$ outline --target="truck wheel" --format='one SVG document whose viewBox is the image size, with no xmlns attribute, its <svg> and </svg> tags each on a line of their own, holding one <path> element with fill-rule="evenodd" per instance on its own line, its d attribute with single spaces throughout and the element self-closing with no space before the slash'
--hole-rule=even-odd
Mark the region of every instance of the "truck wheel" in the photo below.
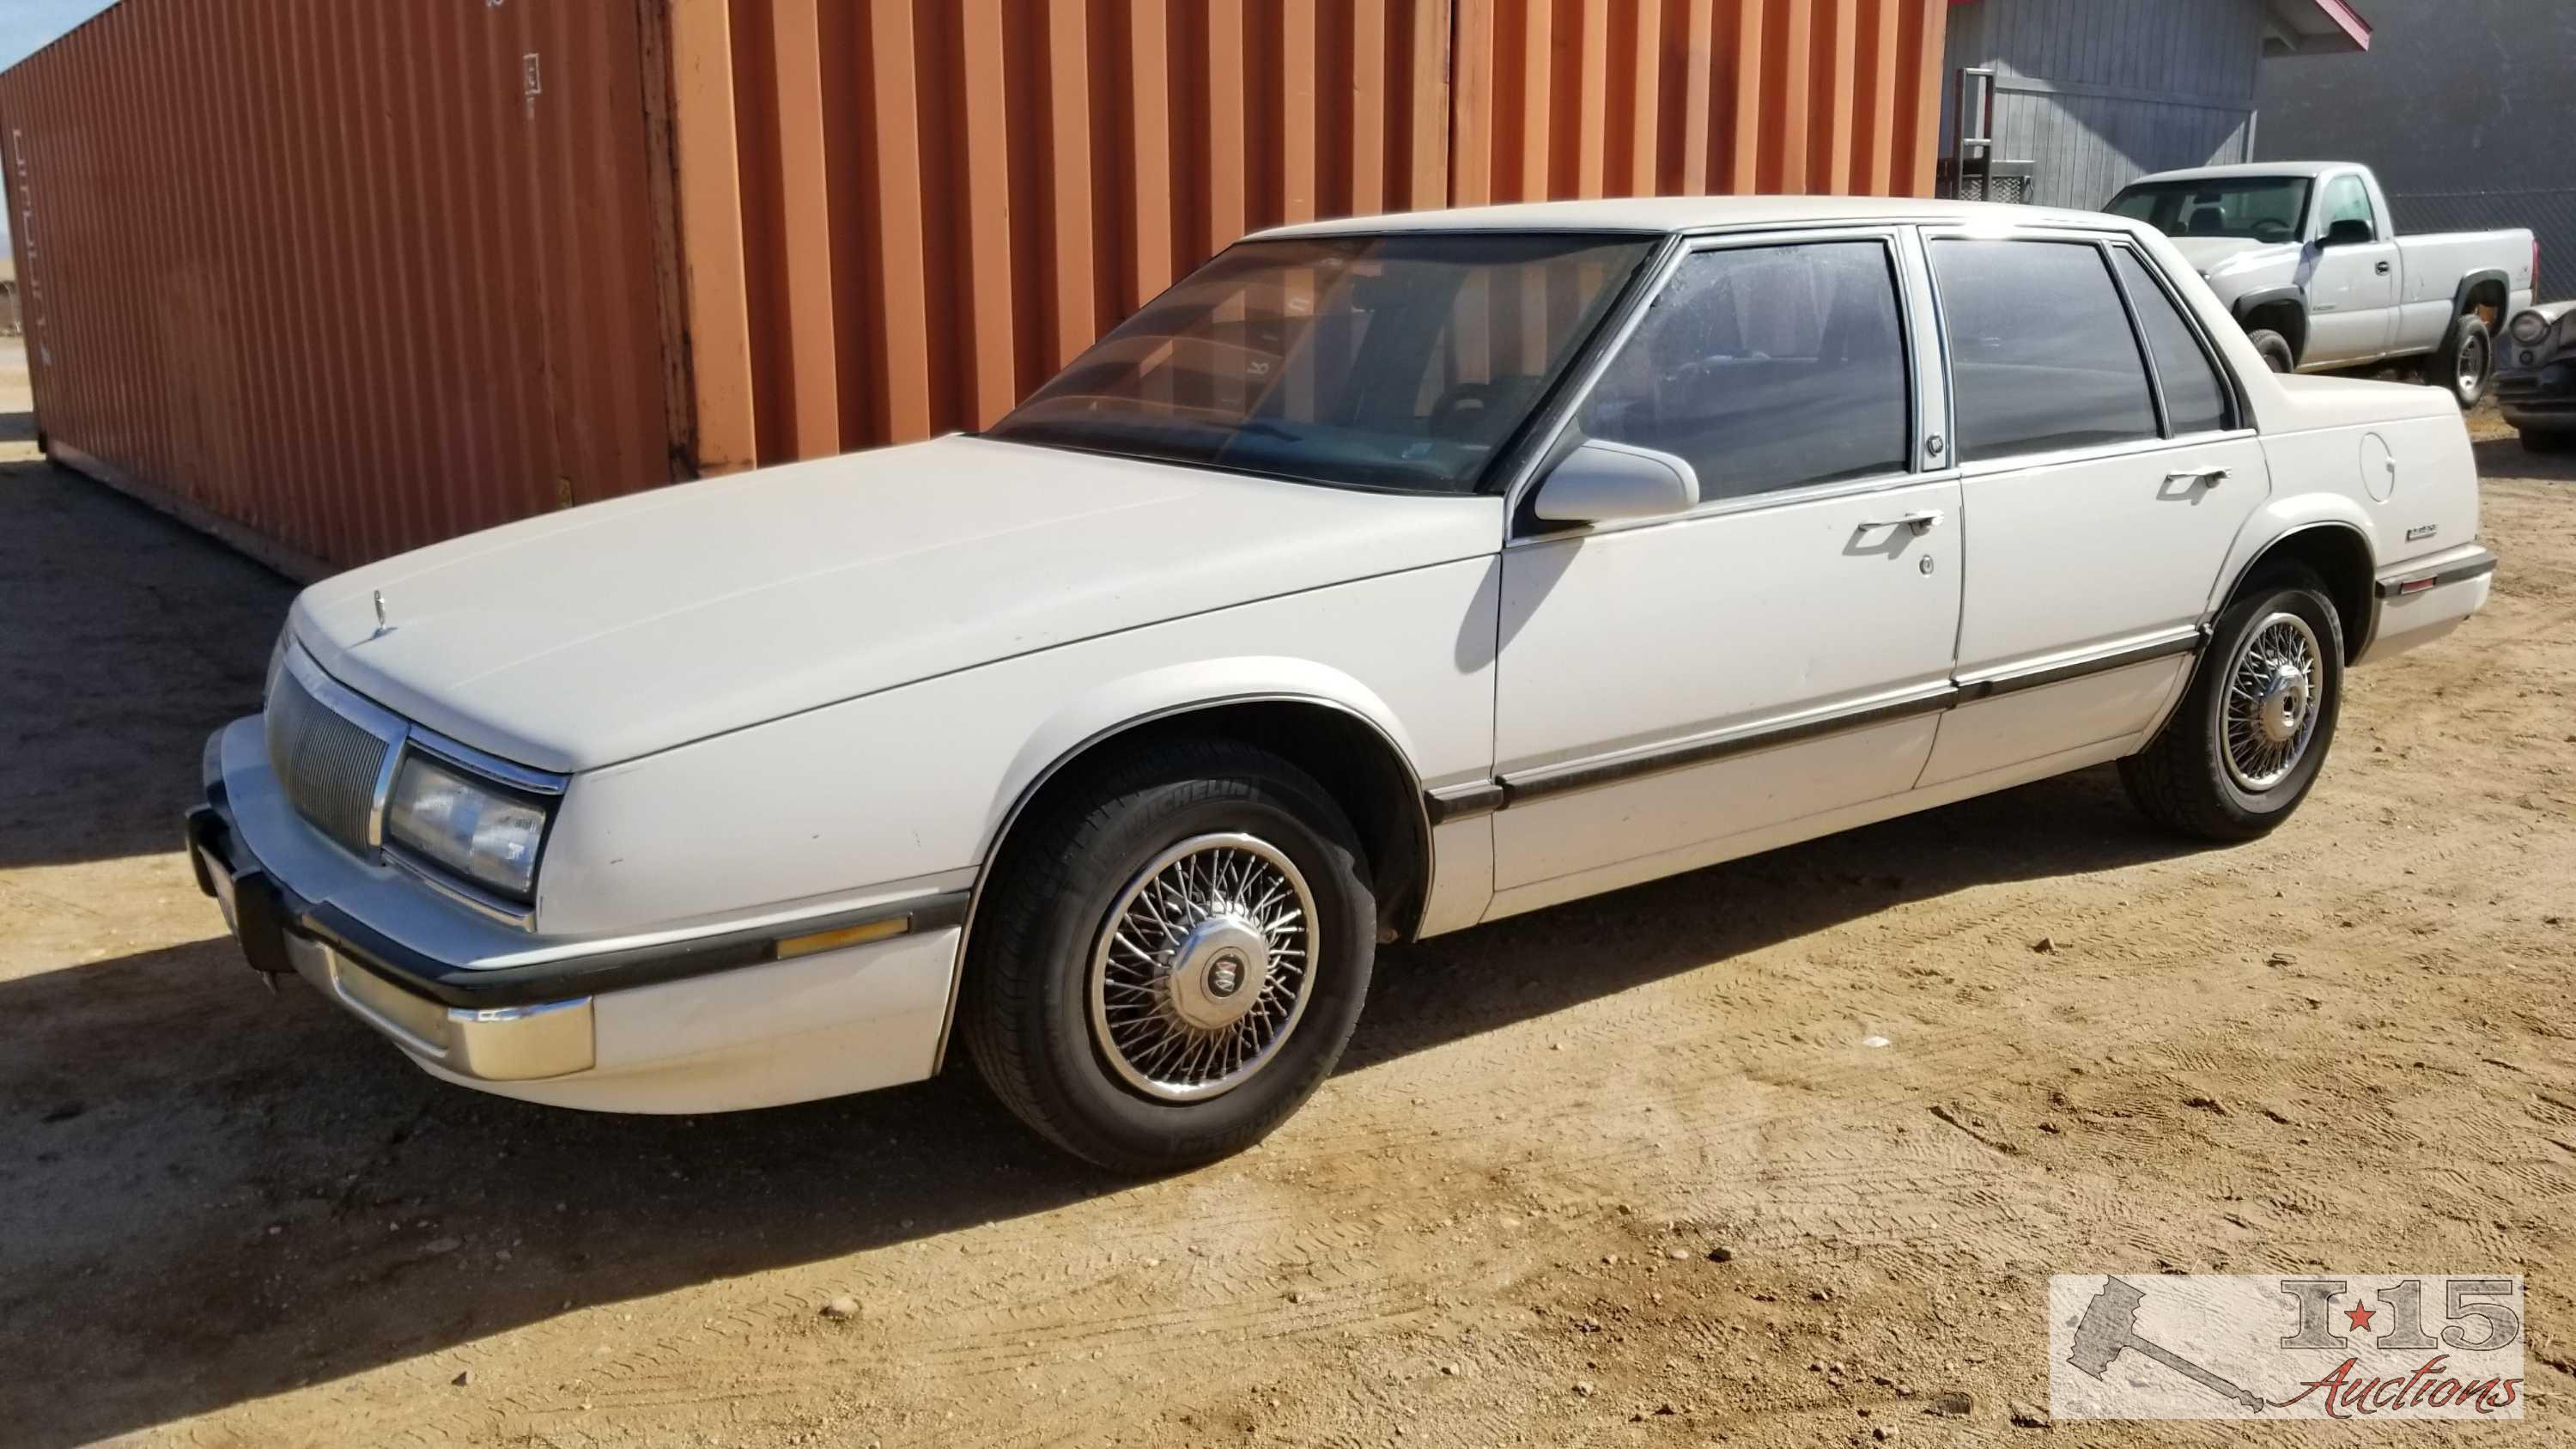
<svg viewBox="0 0 2576 1449">
<path fill-rule="evenodd" d="M 2339 712 L 2345 646 L 2338 616 L 2313 572 L 2292 567 L 2260 579 L 2222 613 L 2183 700 L 2147 750 L 2120 761 L 2120 775 L 2132 799 L 2149 818 L 2169 829 L 2206 840 L 2236 842 L 2259 838 L 2287 819 L 2306 795 L 2328 753 Z"/>
<path fill-rule="evenodd" d="M 1062 1150 L 1119 1173 L 1160 1173 L 1210 1162 L 1254 1144 L 1291 1115 L 1332 1071 L 1357 1022 L 1372 970 L 1377 912 L 1355 833 L 1342 809 L 1309 775 L 1270 753 L 1228 740 L 1173 740 L 1120 759 L 1016 829 L 974 927 L 963 1026 L 981 1075 L 1014 1114 Z"/>
<path fill-rule="evenodd" d="M 2449 390 L 2464 410 L 2474 408 L 2486 393 L 2494 370 L 2494 352 L 2491 334 L 2484 320 L 2473 314 L 2459 317 L 2445 343 L 2427 360 L 2425 382 Z"/>
<path fill-rule="evenodd" d="M 2272 329 L 2254 329 L 2248 332 L 2248 337 L 2271 370 L 2276 373 L 2290 373 L 2296 370 L 2295 356 L 2286 337 Z"/>
</svg>

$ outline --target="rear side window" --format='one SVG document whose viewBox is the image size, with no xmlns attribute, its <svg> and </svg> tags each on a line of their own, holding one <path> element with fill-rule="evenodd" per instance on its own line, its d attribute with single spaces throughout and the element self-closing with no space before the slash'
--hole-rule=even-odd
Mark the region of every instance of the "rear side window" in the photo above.
<svg viewBox="0 0 2576 1449">
<path fill-rule="evenodd" d="M 1674 453 L 1693 464 L 1705 502 L 1902 471 L 1908 466 L 1910 388 L 1890 249 L 1879 241 L 1831 241 L 1702 251 L 1686 258 L 1588 398 L 1578 422 L 1586 436 Z"/>
<path fill-rule="evenodd" d="M 2158 428 L 2142 353 L 2100 250 L 2090 243 L 2006 240 L 1939 240 L 1929 246 L 1952 363 L 1959 459 L 1970 462 L 2155 438 Z"/>
<path fill-rule="evenodd" d="M 2173 433 L 2177 436 L 2224 429 L 2228 424 L 2227 388 L 2216 368 L 2177 307 L 2136 254 L 2125 247 L 2114 248 L 2115 261 L 2151 350 Z"/>
</svg>

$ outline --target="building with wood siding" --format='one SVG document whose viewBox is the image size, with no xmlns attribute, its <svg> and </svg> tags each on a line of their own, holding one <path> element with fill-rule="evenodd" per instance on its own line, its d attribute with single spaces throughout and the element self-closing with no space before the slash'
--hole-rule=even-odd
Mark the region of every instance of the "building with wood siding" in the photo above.
<svg viewBox="0 0 2576 1449">
<path fill-rule="evenodd" d="M 1953 94 L 1944 98 L 1944 155 L 1957 152 L 1956 79 L 1964 69 L 1993 72 L 1993 155 L 2007 174 L 2028 175 L 2020 200 L 2041 205 L 2094 209 L 2134 177 L 2154 171 L 2252 160 L 2257 154 L 2256 98 L 2261 64 L 2266 56 L 2306 56 L 2368 49 L 2371 29 L 2344 0 L 1956 0 L 1950 11 L 1945 63 Z M 1969 135 L 1975 136 L 1984 108 L 1972 102 Z"/>
</svg>

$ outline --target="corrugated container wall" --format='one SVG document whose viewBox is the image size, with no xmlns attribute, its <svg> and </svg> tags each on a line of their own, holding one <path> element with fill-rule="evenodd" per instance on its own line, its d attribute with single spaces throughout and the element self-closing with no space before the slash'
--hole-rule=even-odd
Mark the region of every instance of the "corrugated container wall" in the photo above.
<svg viewBox="0 0 2576 1449">
<path fill-rule="evenodd" d="M 654 483 L 982 425 L 1169 280 L 1249 229 L 1313 216 L 1506 200 L 1661 192 L 1929 192 L 1945 14 L 1938 0 L 481 0 L 126 0 L 0 77 L 0 116 L 39 418 L 57 454 L 307 572 Z"/>
<path fill-rule="evenodd" d="M 1943 0 L 954 0 L 674 0 L 672 46 L 680 205 L 694 361 L 697 458 L 709 472 L 984 425 L 1166 283 L 1249 229 L 1340 214 L 1531 199 L 1698 192 L 1930 193 L 1940 93 Z"/>
<path fill-rule="evenodd" d="M 633 4 L 464 0 L 125 0 L 0 77 L 0 115 L 39 424 L 57 455 L 211 525 L 244 528 L 294 572 L 344 564 L 670 477 L 674 428 L 655 237 L 642 56 L 659 48 Z"/>
</svg>

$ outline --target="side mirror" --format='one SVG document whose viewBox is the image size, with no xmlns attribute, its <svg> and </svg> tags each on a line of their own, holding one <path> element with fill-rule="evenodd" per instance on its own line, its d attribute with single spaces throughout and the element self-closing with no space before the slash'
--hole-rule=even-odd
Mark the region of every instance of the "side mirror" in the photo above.
<svg viewBox="0 0 2576 1449">
<path fill-rule="evenodd" d="M 1554 522 L 1591 524 L 1672 516 L 1691 510 L 1699 501 L 1699 483 L 1691 463 L 1670 453 L 1595 439 L 1578 445 L 1541 479 L 1534 507 L 1537 518 Z"/>
<path fill-rule="evenodd" d="M 2326 247 L 2335 247 L 2368 244 L 2376 240 L 2375 229 L 2369 220 L 2358 218 L 2342 218 L 2331 223 L 2323 242 Z"/>
</svg>

